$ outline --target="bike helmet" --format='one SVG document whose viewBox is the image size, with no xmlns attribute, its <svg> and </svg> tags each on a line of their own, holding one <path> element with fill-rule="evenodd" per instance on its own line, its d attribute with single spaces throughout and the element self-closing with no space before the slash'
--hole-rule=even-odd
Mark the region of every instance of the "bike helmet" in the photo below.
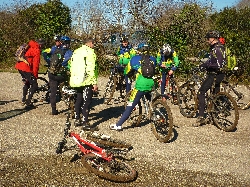
<svg viewBox="0 0 250 187">
<path fill-rule="evenodd" d="M 60 35 L 55 35 L 54 38 L 55 41 L 60 41 L 61 37 Z"/>
<path fill-rule="evenodd" d="M 220 34 L 219 31 L 213 30 L 211 31 L 209 31 L 205 36 L 205 38 L 218 38 L 216 39 L 220 38 Z"/>
<path fill-rule="evenodd" d="M 39 38 L 37 41 L 38 44 L 40 45 L 44 45 L 45 44 L 45 40 L 43 38 Z"/>
<path fill-rule="evenodd" d="M 162 52 L 165 56 L 169 56 L 170 55 L 172 50 L 170 45 L 166 43 L 166 44 L 163 45 Z"/>
<path fill-rule="evenodd" d="M 137 48 L 138 51 L 143 52 L 147 51 L 149 47 L 149 45 L 145 43 L 140 43 Z"/>
<path fill-rule="evenodd" d="M 124 42 L 128 42 L 128 38 L 126 37 L 122 37 L 120 41 L 123 43 Z"/>
<path fill-rule="evenodd" d="M 60 40 L 62 44 L 70 44 L 71 39 L 67 36 L 61 36 Z"/>
</svg>

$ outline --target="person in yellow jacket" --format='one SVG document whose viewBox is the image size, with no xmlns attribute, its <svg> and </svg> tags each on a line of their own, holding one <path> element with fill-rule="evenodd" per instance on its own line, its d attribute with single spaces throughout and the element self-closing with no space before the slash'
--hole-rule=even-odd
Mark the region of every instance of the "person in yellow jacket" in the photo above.
<svg viewBox="0 0 250 187">
<path fill-rule="evenodd" d="M 96 66 L 96 55 L 94 51 L 94 41 L 91 37 L 85 40 L 85 44 L 79 48 L 75 50 L 72 56 L 70 64 L 70 86 L 76 89 L 77 93 L 77 97 L 75 105 L 75 110 L 76 114 L 75 119 L 75 126 L 82 126 L 83 130 L 90 130 L 91 128 L 88 117 L 89 116 L 90 106 L 92 99 L 93 95 L 93 91 L 97 91 L 98 89 L 97 84 L 97 80 L 98 74 Z M 82 114 L 82 119 L 80 119 L 80 114 Z"/>
</svg>

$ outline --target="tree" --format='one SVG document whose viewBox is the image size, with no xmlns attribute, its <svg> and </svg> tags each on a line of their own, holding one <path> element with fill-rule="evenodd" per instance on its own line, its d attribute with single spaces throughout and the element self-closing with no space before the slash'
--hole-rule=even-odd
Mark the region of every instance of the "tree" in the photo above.
<svg viewBox="0 0 250 187">
<path fill-rule="evenodd" d="M 245 72 L 243 76 L 248 76 L 250 72 L 250 65 L 249 61 L 250 51 L 250 24 L 249 20 L 250 14 L 250 8 L 245 7 L 247 8 L 238 9 L 234 8 L 226 8 L 222 11 L 218 13 L 216 13 L 211 16 L 211 20 L 213 21 L 214 28 L 220 31 L 225 39 L 226 39 L 226 44 L 230 49 L 236 56 L 238 60 L 238 65 L 240 68 L 245 70 Z"/>
<path fill-rule="evenodd" d="M 248 0 L 239 0 L 236 6 L 236 8 L 240 9 L 244 8 L 248 8 L 246 7 L 250 8 L 250 1 Z"/>
<path fill-rule="evenodd" d="M 47 39 L 47 44 L 51 45 L 52 39 L 55 34 L 64 34 L 68 33 L 71 29 L 71 22 L 70 9 L 66 6 L 59 0 L 49 0 L 43 4 L 25 4 L 21 5 L 19 4 L 13 5 L 9 8 L 4 9 L 0 12 L 1 16 L 0 21 L 1 28 L 0 29 L 1 43 L 0 54 L 1 52 L 0 63 L 9 59 L 13 62 L 13 55 L 18 46 L 22 43 L 27 42 L 31 39 L 43 38 Z"/>
</svg>

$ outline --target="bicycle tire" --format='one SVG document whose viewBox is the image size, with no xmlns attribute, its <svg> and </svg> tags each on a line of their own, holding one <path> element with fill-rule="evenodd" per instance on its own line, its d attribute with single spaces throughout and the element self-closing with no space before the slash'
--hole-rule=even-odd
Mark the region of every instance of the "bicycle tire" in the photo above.
<svg viewBox="0 0 250 187">
<path fill-rule="evenodd" d="M 234 98 L 229 94 L 225 92 L 219 92 L 212 101 L 210 105 L 209 110 L 211 114 L 214 124 L 220 129 L 227 132 L 233 131 L 235 130 L 238 123 L 239 117 L 239 113 L 237 104 Z"/>
<path fill-rule="evenodd" d="M 38 87 L 33 96 L 33 100 L 38 102 L 42 102 L 44 101 L 49 102 L 49 84 L 48 80 L 42 77 L 38 77 L 37 79 Z"/>
<path fill-rule="evenodd" d="M 171 103 L 175 105 L 178 105 L 178 101 L 177 97 L 178 91 L 178 86 L 177 82 L 175 78 L 171 78 L 169 82 L 170 84 L 168 90 L 169 88 L 169 92 L 171 96 Z"/>
<path fill-rule="evenodd" d="M 81 160 L 83 164 L 84 167 L 98 176 L 105 179 L 115 182 L 128 182 L 132 181 L 136 178 L 137 174 L 137 172 L 129 165 L 124 162 L 117 160 L 114 158 L 110 161 L 108 161 L 92 153 L 88 153 L 90 154 L 83 155 Z"/>
<path fill-rule="evenodd" d="M 153 133 L 157 139 L 161 142 L 166 143 L 171 138 L 173 130 L 173 120 L 172 113 L 169 106 L 168 106 L 166 102 L 160 99 L 158 99 L 152 103 L 152 110 L 151 125 Z"/>
<path fill-rule="evenodd" d="M 105 104 L 109 104 L 113 97 L 114 93 L 116 89 L 117 82 L 117 78 L 115 76 L 111 76 L 107 84 L 106 85 L 105 91 L 103 95 L 104 103 Z"/>
<path fill-rule="evenodd" d="M 86 139 L 90 140 L 94 142 L 96 142 L 102 145 L 107 146 L 118 148 L 131 148 L 132 146 L 132 145 L 120 140 L 112 138 L 108 136 L 102 136 L 102 134 L 94 133 L 96 134 L 91 133 L 87 133 L 89 134 L 86 134 Z"/>
<path fill-rule="evenodd" d="M 195 116 L 198 106 L 198 101 L 196 93 L 194 88 L 191 87 L 193 86 L 188 83 L 185 83 L 178 88 L 177 96 L 177 100 L 180 112 L 184 117 L 190 118 Z"/>
<path fill-rule="evenodd" d="M 128 119 L 127 120 L 128 123 L 133 126 L 138 126 L 140 123 L 142 119 L 142 106 L 140 102 L 136 105 L 136 106 L 132 111 Z M 130 90 L 126 95 L 124 101 L 125 101 L 124 104 L 125 110 L 127 106 L 130 101 L 129 101 L 131 93 L 132 93 L 132 90 Z"/>
</svg>

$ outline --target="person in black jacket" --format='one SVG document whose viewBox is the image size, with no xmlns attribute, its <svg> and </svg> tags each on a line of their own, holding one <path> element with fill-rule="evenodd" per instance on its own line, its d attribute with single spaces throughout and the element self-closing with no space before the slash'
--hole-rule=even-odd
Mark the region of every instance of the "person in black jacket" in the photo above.
<svg viewBox="0 0 250 187">
<path fill-rule="evenodd" d="M 198 117 L 196 123 L 193 124 L 194 127 L 197 127 L 206 123 L 206 121 L 204 117 L 205 105 L 205 95 L 207 91 L 211 88 L 215 79 L 215 87 L 213 91 L 214 93 L 218 93 L 220 90 L 220 84 L 224 78 L 224 74 L 221 70 L 225 64 L 226 59 L 225 50 L 224 46 L 219 42 L 220 33 L 217 31 L 209 31 L 206 35 L 205 37 L 210 46 L 210 55 L 208 60 L 204 63 L 200 65 L 201 70 L 202 69 L 206 69 L 207 73 L 207 77 L 206 78 L 199 89 L 198 93 L 198 97 L 199 103 L 198 101 L 199 106 L 198 108 L 199 112 Z"/>
</svg>

